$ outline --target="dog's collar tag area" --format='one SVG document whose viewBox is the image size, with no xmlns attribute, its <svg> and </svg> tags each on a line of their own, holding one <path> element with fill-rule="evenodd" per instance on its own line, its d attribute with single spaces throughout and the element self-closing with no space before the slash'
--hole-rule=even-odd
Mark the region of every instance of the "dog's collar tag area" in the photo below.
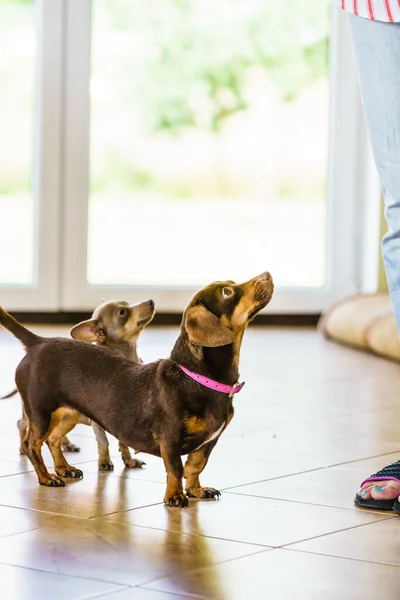
<svg viewBox="0 0 400 600">
<path fill-rule="evenodd" d="M 230 398 L 234 396 L 233 395 L 241 391 L 241 390 L 245 384 L 244 380 L 243 382 L 237 382 L 234 384 L 233 385 L 231 390 L 228 395 L 229 395 Z"/>
<path fill-rule="evenodd" d="M 226 394 L 231 398 L 242 389 L 246 382 L 237 382 L 231 386 L 218 382 L 207 377 L 191 371 L 182 365 L 179 365 L 181 370 L 188 376 L 195 381 L 207 388 Z"/>
</svg>

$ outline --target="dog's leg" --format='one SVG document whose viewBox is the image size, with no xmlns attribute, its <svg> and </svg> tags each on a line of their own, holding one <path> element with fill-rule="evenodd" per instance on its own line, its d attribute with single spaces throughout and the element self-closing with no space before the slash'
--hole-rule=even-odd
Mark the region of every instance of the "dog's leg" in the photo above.
<svg viewBox="0 0 400 600">
<path fill-rule="evenodd" d="M 80 452 L 80 447 L 71 442 L 67 436 L 64 436 L 64 437 L 61 444 L 61 448 L 63 452 Z M 87 425 L 91 425 L 91 423 L 90 419 L 82 415 L 81 416 L 79 420 L 79 423 Z"/>
<path fill-rule="evenodd" d="M 58 415 L 58 410 L 53 415 L 50 427 L 50 431 L 47 440 L 54 462 L 54 467 L 57 474 L 58 475 L 65 478 L 82 478 L 83 474 L 81 470 L 68 464 L 64 456 L 61 448 L 64 437 L 80 420 L 80 414 L 73 410 L 68 410 L 67 413 L 65 408 L 60 411 L 61 418 Z"/>
<path fill-rule="evenodd" d="M 28 420 L 24 409 L 22 406 L 22 416 L 20 420 L 18 420 L 17 425 L 19 431 L 20 439 L 20 453 L 24 455 L 23 446 L 23 442 L 26 437 L 28 425 Z"/>
<path fill-rule="evenodd" d="M 132 458 L 131 456 L 129 447 L 126 446 L 119 442 L 119 450 L 121 454 L 121 457 L 126 467 L 131 468 L 142 468 L 146 463 L 140 460 Z"/>
<path fill-rule="evenodd" d="M 20 440 L 20 453 L 23 454 L 22 442 L 23 442 L 26 436 L 28 424 L 28 420 L 26 415 L 24 409 L 23 410 L 22 418 L 17 422 L 17 426 L 19 430 Z M 62 442 L 62 449 L 67 452 L 80 452 L 80 448 L 74 444 L 65 436 Z"/>
<path fill-rule="evenodd" d="M 208 487 L 203 487 L 200 485 L 199 476 L 204 469 L 208 461 L 209 456 L 217 441 L 217 439 L 207 444 L 203 447 L 189 455 L 184 467 L 184 477 L 186 480 L 186 493 L 189 497 L 202 498 L 213 498 L 218 497 L 222 494 L 218 490 Z"/>
<path fill-rule="evenodd" d="M 114 470 L 114 466 L 111 460 L 109 452 L 109 443 L 105 431 L 96 423 L 92 421 L 91 424 L 95 434 L 98 446 L 98 467 L 100 471 L 110 471 Z"/>
<path fill-rule="evenodd" d="M 188 505 L 188 500 L 183 490 L 182 480 L 183 476 L 183 467 L 180 452 L 180 446 L 174 442 L 168 441 L 160 443 L 160 451 L 165 467 L 167 474 L 167 487 L 164 499 L 165 504 L 172 507 L 184 507 Z"/>
<path fill-rule="evenodd" d="M 42 420 L 39 425 L 34 424 L 30 422 L 27 434 L 22 444 L 22 452 L 28 457 L 35 469 L 40 485 L 62 487 L 65 485 L 62 479 L 55 475 L 49 473 L 44 463 L 41 452 L 41 448 L 45 440 L 46 440 L 51 419 L 51 413 L 46 416 L 42 415 Z"/>
<path fill-rule="evenodd" d="M 61 446 L 63 451 L 68 452 L 73 452 L 75 453 L 80 452 L 80 447 L 77 446 L 71 442 L 67 436 L 65 436 L 62 441 Z"/>
<path fill-rule="evenodd" d="M 69 478 L 83 478 L 83 472 L 79 469 L 70 465 L 66 460 L 63 454 L 61 441 L 56 429 L 56 432 L 52 432 L 49 437 L 47 441 L 48 445 L 54 461 L 54 467 L 55 471 L 60 477 Z"/>
</svg>

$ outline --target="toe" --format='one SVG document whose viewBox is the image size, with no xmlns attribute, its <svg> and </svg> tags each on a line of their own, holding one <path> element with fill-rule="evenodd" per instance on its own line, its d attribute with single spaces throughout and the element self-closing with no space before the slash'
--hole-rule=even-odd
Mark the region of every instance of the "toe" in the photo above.
<svg viewBox="0 0 400 600">
<path fill-rule="evenodd" d="M 141 468 L 146 464 L 142 461 L 136 459 L 132 459 L 129 461 L 127 461 L 124 463 L 127 468 L 132 468 L 134 469 Z"/>
<path fill-rule="evenodd" d="M 400 492 L 400 482 L 390 481 L 379 481 L 374 483 L 374 485 L 369 492 L 372 498 L 376 500 L 394 500 L 399 496 Z"/>
<path fill-rule="evenodd" d="M 99 470 L 104 471 L 112 471 L 114 470 L 114 466 L 113 464 L 108 462 L 104 462 L 99 465 Z"/>
<path fill-rule="evenodd" d="M 177 507 L 182 508 L 187 506 L 188 504 L 188 498 L 184 495 L 176 495 L 178 496 L 173 496 L 164 500 L 165 504 L 170 507 Z"/>
<path fill-rule="evenodd" d="M 77 446 L 73 444 L 69 444 L 62 447 L 63 451 L 66 452 L 76 453 L 80 452 L 80 448 Z"/>
<path fill-rule="evenodd" d="M 370 499 L 371 497 L 371 491 L 374 486 L 374 485 L 369 484 L 364 486 L 358 490 L 357 495 L 364 499 Z"/>
</svg>

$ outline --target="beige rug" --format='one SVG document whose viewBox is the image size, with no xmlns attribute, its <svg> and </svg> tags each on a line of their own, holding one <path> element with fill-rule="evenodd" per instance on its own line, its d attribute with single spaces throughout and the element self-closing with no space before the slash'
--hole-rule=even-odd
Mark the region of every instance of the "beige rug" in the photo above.
<svg viewBox="0 0 400 600">
<path fill-rule="evenodd" d="M 324 314 L 319 323 L 319 329 L 328 338 L 343 344 L 368 351 L 400 362 L 400 343 L 398 333 L 396 328 L 390 299 L 388 293 L 378 293 L 369 295 L 359 295 L 343 299 L 334 305 Z"/>
</svg>

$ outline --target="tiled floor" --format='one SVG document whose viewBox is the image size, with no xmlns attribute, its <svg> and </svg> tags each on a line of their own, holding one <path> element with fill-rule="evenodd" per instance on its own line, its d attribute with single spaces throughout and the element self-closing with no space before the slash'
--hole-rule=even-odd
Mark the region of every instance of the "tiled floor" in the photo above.
<svg viewBox="0 0 400 600">
<path fill-rule="evenodd" d="M 42 599 L 73 600 L 93 598 L 108 600 L 171 600 L 192 597 L 233 600 L 261 599 L 288 600 L 340 599 L 397 600 L 400 596 L 400 519 L 391 513 L 356 510 L 352 499 L 360 481 L 375 470 L 400 457 L 400 366 L 328 343 L 312 330 L 249 328 L 242 350 L 241 373 L 247 384 L 235 401 L 236 415 L 213 454 L 203 477 L 204 484 L 223 489 L 221 501 L 190 501 L 188 509 L 166 509 L 162 503 L 165 475 L 160 458 L 142 455 L 147 464 L 145 470 L 124 470 L 115 441 L 111 444 L 116 470 L 107 474 L 97 473 L 96 446 L 91 429 L 80 425 L 69 437 L 82 448 L 80 454 L 70 455 L 71 464 L 80 464 L 85 478 L 58 489 L 40 487 L 28 461 L 19 455 L 15 424 L 20 412 L 19 396 L 0 402 L 0 598 L 6 600 L 35 600 Z M 8 333 L 0 331 L 0 394 L 13 388 L 13 370 L 24 351 Z M 177 329 L 151 327 L 144 333 L 139 352 L 146 362 L 169 354 Z M 38 332 L 67 335 L 67 328 L 35 328 Z"/>
</svg>

